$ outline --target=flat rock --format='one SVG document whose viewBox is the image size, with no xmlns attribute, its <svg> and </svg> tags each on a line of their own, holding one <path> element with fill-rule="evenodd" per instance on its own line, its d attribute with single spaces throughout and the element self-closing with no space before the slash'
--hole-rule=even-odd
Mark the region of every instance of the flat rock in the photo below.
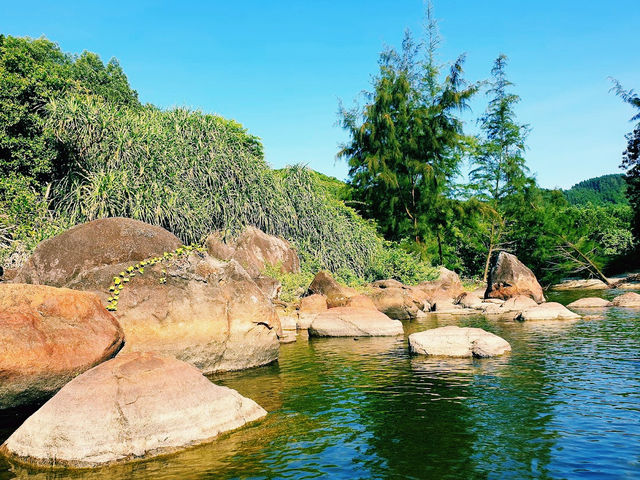
<svg viewBox="0 0 640 480">
<path fill-rule="evenodd" d="M 516 320 L 521 321 L 546 320 L 555 320 L 576 319 L 581 316 L 569 310 L 558 302 L 546 302 L 521 312 L 516 318 Z"/>
<path fill-rule="evenodd" d="M 629 292 L 614 298 L 611 302 L 613 306 L 620 307 L 640 307 L 640 294 L 633 292 Z"/>
<path fill-rule="evenodd" d="M 516 256 L 503 251 L 501 251 L 493 256 L 489 273 L 485 298 L 497 298 L 505 300 L 519 295 L 531 297 L 537 303 L 541 303 L 545 301 L 542 289 L 535 276 L 531 270 L 518 260 Z"/>
<path fill-rule="evenodd" d="M 586 297 L 572 302 L 567 305 L 568 308 L 577 308 L 575 309 L 584 308 L 600 308 L 613 306 L 611 302 L 605 299 L 597 297 Z"/>
<path fill-rule="evenodd" d="M 115 355 L 123 345 L 124 339 L 123 331 L 117 321 L 105 308 L 98 297 L 90 293 L 39 285 L 13 284 L 0 284 L 0 409 L 33 403 L 49 397 L 77 375 Z"/>
<path fill-rule="evenodd" d="M 390 318 L 384 314 L 375 310 L 346 307 L 337 307 L 318 314 L 313 320 L 309 328 L 309 335 L 319 337 L 342 337 L 349 336 L 353 337 L 364 336 L 390 336 L 403 334 L 403 327 L 401 322 Z"/>
<path fill-rule="evenodd" d="M 107 218 L 93 221 L 76 226 L 58 235 L 40 243 L 14 279 L 15 283 L 43 284 L 60 287 L 77 288 L 79 284 L 86 283 L 85 277 L 90 276 L 94 270 L 110 265 L 134 263 L 175 250 L 181 245 L 181 241 L 165 229 L 127 218 Z"/>
<path fill-rule="evenodd" d="M 606 283 L 601 280 L 597 279 L 577 279 L 572 280 L 567 280 L 551 287 L 554 290 L 563 290 L 586 289 L 597 290 L 608 289 L 609 287 Z"/>
<path fill-rule="evenodd" d="M 446 326 L 409 335 L 409 348 L 412 353 L 437 356 L 466 357 L 487 357 L 501 355 L 511 350 L 510 343 L 498 336 L 479 328 L 475 328 L 451 326 Z"/>
<path fill-rule="evenodd" d="M 22 462 L 48 466 L 97 467 L 101 465 L 138 459 L 176 451 L 182 448 L 212 440 L 222 433 L 242 426 L 266 415 L 266 411 L 253 401 L 242 396 L 234 390 L 213 384 L 195 368 L 178 360 L 147 353 L 132 353 L 118 356 L 80 375 L 65 386 L 52 398 L 30 417 L 9 438 L 2 447 L 3 453 Z"/>
</svg>

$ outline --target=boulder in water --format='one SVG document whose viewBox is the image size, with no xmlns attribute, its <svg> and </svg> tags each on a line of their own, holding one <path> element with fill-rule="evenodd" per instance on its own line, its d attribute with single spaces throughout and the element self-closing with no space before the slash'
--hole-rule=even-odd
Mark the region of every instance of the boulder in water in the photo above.
<svg viewBox="0 0 640 480">
<path fill-rule="evenodd" d="M 213 384 L 195 368 L 181 361 L 148 353 L 123 354 L 86 372 L 71 381 L 20 426 L 1 447 L 5 454 L 22 462 L 47 466 L 91 467 L 143 458 L 176 451 L 185 447 L 209 441 L 222 433 L 242 426 L 266 415 L 266 411 L 253 401 L 242 396 L 234 390 Z"/>
<path fill-rule="evenodd" d="M 451 326 L 446 326 L 409 335 L 409 348 L 412 353 L 437 356 L 464 357 L 488 357 L 501 355 L 512 350 L 507 341 L 496 335 L 479 328 L 475 328 Z"/>
<path fill-rule="evenodd" d="M 531 297 L 537 303 L 541 303 L 545 301 L 542 289 L 535 276 L 532 271 L 521 262 L 514 255 L 501 251 L 493 257 L 488 279 L 488 285 L 485 294 L 485 298 L 497 298 L 505 300 L 519 295 Z"/>
</svg>

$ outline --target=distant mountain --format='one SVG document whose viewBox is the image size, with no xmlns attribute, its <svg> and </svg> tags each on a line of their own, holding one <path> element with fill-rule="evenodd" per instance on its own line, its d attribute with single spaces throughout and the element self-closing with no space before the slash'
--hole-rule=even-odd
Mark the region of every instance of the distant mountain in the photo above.
<svg viewBox="0 0 640 480">
<path fill-rule="evenodd" d="M 596 205 L 618 204 L 627 205 L 628 201 L 625 195 L 626 187 L 626 183 L 622 174 L 609 174 L 582 181 L 576 184 L 568 190 L 563 191 L 569 203 L 575 205 L 581 205 L 590 203 Z"/>
</svg>

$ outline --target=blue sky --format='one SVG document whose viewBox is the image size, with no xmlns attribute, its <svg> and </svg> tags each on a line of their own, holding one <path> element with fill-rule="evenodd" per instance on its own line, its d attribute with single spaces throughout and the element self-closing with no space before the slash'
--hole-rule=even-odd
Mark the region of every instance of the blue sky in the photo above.
<svg viewBox="0 0 640 480">
<path fill-rule="evenodd" d="M 377 71 L 377 56 L 384 45 L 398 45 L 406 27 L 420 35 L 423 18 L 422 0 L 312 1 L 175 2 L 146 1 L 73 2 L 59 1 L 0 2 L 0 32 L 13 35 L 50 38 L 68 52 L 94 51 L 105 60 L 117 57 L 142 100 L 163 107 L 188 106 L 234 118 L 263 140 L 267 160 L 275 167 L 301 162 L 330 175 L 346 178 L 346 164 L 334 158 L 340 144 L 347 136 L 336 124 L 338 99 L 348 104 L 370 85 L 371 75 Z M 541 186 L 565 188 L 585 178 L 618 171 L 625 133 L 632 129 L 630 108 L 609 92 L 608 75 L 619 79 L 626 87 L 640 89 L 640 11 L 637 0 L 588 1 L 584 0 L 538 0 L 534 2 L 493 0 L 434 0 L 435 12 L 443 39 L 439 59 L 446 63 L 466 51 L 466 77 L 470 80 L 487 79 L 493 59 L 501 52 L 510 56 L 509 76 L 522 100 L 517 110 L 519 120 L 531 126 L 527 159 Z M 483 94 L 473 102 L 473 112 L 464 116 L 470 132 L 487 102 Z"/>
</svg>

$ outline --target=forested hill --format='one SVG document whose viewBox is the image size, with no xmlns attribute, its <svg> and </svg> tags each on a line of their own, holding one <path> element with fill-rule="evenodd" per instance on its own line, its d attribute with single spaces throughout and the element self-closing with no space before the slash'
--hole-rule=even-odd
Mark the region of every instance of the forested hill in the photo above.
<svg viewBox="0 0 640 480">
<path fill-rule="evenodd" d="M 605 205 L 610 204 L 627 205 L 628 201 L 625 195 L 626 184 L 622 174 L 609 174 L 585 180 L 576 184 L 568 190 L 563 191 L 570 204 L 575 205 L 593 204 L 594 205 Z"/>
</svg>

